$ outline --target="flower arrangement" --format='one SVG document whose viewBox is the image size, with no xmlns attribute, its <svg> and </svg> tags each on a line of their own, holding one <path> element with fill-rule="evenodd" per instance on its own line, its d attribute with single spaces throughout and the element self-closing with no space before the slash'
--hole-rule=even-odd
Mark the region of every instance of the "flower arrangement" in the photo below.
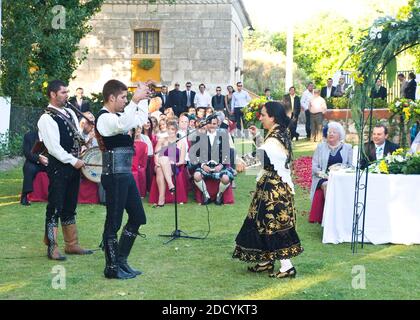
<svg viewBox="0 0 420 320">
<path fill-rule="evenodd" d="M 267 98 L 265 96 L 261 96 L 263 97 L 256 98 L 252 100 L 251 101 L 247 106 L 242 109 L 242 112 L 244 116 L 244 120 L 246 127 L 250 127 L 252 125 L 256 126 L 261 129 L 261 123 L 259 119 L 261 115 L 261 110 L 264 105 L 268 102 Z"/>
<path fill-rule="evenodd" d="M 420 154 L 419 152 L 412 154 L 408 152 L 402 148 L 395 150 L 391 155 L 387 155 L 384 159 L 379 160 L 371 166 L 369 168 L 369 172 L 373 173 L 384 174 L 420 174 Z"/>
<path fill-rule="evenodd" d="M 350 100 L 348 97 L 344 96 L 342 97 L 331 97 L 327 98 L 327 105 L 329 109 L 346 109 L 350 108 Z"/>
<path fill-rule="evenodd" d="M 400 99 L 395 99 L 393 103 L 390 104 L 389 108 L 392 114 L 390 118 L 390 122 L 395 122 L 395 117 L 398 123 L 399 121 L 400 133 L 400 145 L 404 147 L 408 147 L 407 142 L 408 144 L 409 139 L 407 137 L 409 129 L 418 120 L 420 120 L 420 105 L 418 100 L 414 101 L 410 99 L 402 98 Z"/>
<path fill-rule="evenodd" d="M 404 122 L 406 123 L 415 121 L 420 119 L 420 105 L 418 101 L 414 101 L 410 99 L 402 98 L 400 99 L 395 99 L 393 103 L 392 102 L 390 106 L 390 110 L 394 115 L 398 115 L 402 116 Z"/>
</svg>

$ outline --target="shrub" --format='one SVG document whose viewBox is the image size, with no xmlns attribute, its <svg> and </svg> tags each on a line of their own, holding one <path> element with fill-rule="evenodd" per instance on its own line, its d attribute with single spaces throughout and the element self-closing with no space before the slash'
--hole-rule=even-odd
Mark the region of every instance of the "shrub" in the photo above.
<svg viewBox="0 0 420 320">
<path fill-rule="evenodd" d="M 155 63 L 152 59 L 144 59 L 140 60 L 139 64 L 138 64 L 141 69 L 148 70 L 152 69 L 154 67 Z"/>
</svg>

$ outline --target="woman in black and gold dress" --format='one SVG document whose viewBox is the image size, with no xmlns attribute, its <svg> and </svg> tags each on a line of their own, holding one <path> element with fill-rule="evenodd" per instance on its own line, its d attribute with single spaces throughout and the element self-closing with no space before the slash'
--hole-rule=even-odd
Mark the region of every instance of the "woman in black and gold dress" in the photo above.
<svg viewBox="0 0 420 320">
<path fill-rule="evenodd" d="M 290 120 L 287 116 L 284 108 L 279 102 L 268 102 L 262 109 L 260 121 L 268 132 L 263 144 L 258 150 L 259 155 L 264 158 L 264 166 L 257 179 L 257 188 L 250 206 L 248 214 L 239 233 L 236 238 L 236 247 L 232 257 L 247 262 L 258 262 L 253 266 L 247 269 L 252 272 L 270 272 L 270 277 L 283 278 L 296 276 L 296 270 L 293 266 L 290 259 L 300 254 L 303 250 L 296 229 L 296 220 L 294 204 L 294 188 L 291 178 L 290 170 L 292 150 L 290 136 L 287 128 Z M 273 273 L 275 260 L 280 260 L 281 265 L 279 272 Z"/>
</svg>

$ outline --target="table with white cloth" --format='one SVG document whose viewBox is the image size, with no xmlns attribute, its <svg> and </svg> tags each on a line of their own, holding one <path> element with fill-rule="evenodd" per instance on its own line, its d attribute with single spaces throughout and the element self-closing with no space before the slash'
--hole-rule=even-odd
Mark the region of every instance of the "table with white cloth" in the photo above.
<svg viewBox="0 0 420 320">
<path fill-rule="evenodd" d="M 364 242 L 369 242 L 373 244 L 383 244 L 387 243 L 402 244 L 420 244 L 420 175 L 397 175 L 375 174 L 369 173 L 365 213 L 365 223 Z M 323 243 L 334 243 L 351 242 L 352 238 L 353 219 L 355 188 L 355 172 L 340 171 L 330 172 L 322 223 L 323 229 Z M 363 201 L 364 195 L 364 190 L 360 190 L 359 201 Z M 358 230 L 361 230 L 363 221 L 360 217 Z M 361 183 L 365 184 L 365 174 L 362 175 Z M 359 234 L 359 242 L 363 238 Z"/>
</svg>

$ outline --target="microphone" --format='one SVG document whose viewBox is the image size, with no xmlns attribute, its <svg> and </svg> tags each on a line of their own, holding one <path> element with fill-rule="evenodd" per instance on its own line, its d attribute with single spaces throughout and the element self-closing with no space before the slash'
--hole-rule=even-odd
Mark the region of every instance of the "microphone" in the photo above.
<svg viewBox="0 0 420 320">
<path fill-rule="evenodd" d="M 217 115 L 218 114 L 214 113 L 210 115 L 200 121 L 199 126 L 200 127 L 202 127 L 210 123 L 213 119 L 217 119 Z"/>
</svg>

